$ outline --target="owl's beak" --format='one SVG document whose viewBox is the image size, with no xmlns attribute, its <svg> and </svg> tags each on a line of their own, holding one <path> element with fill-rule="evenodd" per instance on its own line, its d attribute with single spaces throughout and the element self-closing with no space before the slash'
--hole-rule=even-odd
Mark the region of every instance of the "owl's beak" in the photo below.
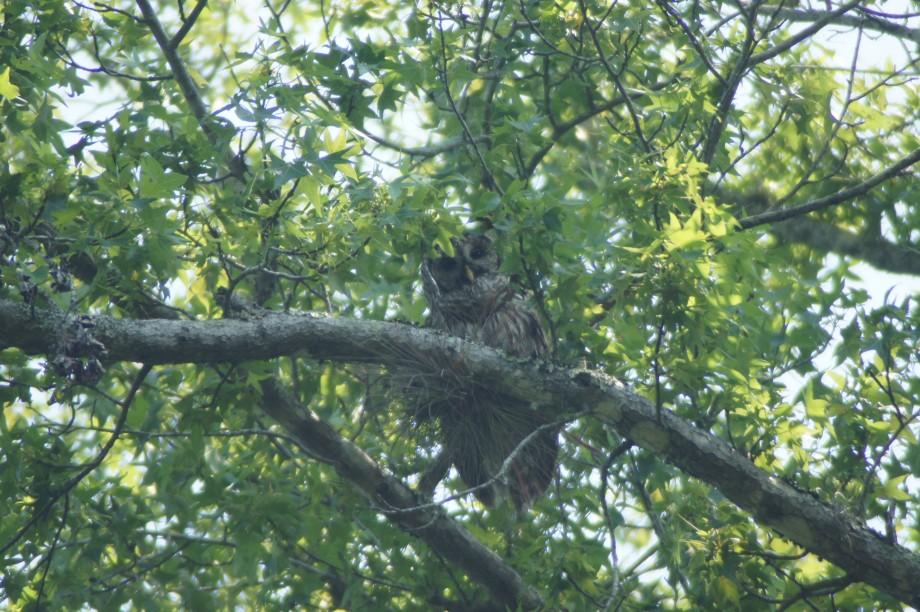
<svg viewBox="0 0 920 612">
<path fill-rule="evenodd" d="M 475 274 L 473 270 L 468 265 L 464 265 L 464 273 L 468 280 L 471 282 L 475 281 Z"/>
</svg>

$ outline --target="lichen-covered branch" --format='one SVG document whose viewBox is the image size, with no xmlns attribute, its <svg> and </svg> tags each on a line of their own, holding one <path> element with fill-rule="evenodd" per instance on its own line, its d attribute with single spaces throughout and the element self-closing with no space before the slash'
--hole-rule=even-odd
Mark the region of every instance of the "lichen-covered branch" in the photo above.
<svg viewBox="0 0 920 612">
<path fill-rule="evenodd" d="M 649 401 L 599 373 L 558 367 L 546 363 L 514 360 L 491 348 L 403 324 L 310 315 L 271 314 L 252 320 L 185 321 L 163 320 L 135 321 L 96 317 L 95 337 L 107 347 L 109 359 L 156 363 L 206 363 L 267 359 L 294 353 L 327 360 L 387 363 L 396 359 L 403 368 L 411 360 L 421 368 L 449 367 L 462 370 L 481 384 L 552 408 L 556 415 L 563 406 L 569 411 L 589 411 L 629 439 L 691 475 L 711 484 L 756 520 L 813 553 L 833 562 L 855 579 L 865 582 L 912 606 L 920 606 L 920 555 L 886 540 L 837 507 L 825 503 L 812 494 L 796 489 L 757 467 L 722 440 L 665 410 L 658 412 Z M 57 330 L 67 323 L 63 315 L 0 299 L 0 342 L 34 354 L 54 351 Z M 375 485 L 374 478 L 359 470 L 352 481 L 371 478 L 359 487 Z"/>
</svg>

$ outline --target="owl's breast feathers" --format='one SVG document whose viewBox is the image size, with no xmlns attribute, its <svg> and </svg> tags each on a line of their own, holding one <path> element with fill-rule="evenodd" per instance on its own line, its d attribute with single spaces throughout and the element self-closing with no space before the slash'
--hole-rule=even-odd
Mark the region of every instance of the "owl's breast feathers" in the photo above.
<svg viewBox="0 0 920 612">
<path fill-rule="evenodd" d="M 500 349 L 509 354 L 522 357 L 536 357 L 547 353 L 547 346 L 542 328 L 535 314 L 509 283 L 506 277 L 498 276 L 492 279 L 479 278 L 472 288 L 472 293 L 450 294 L 443 295 L 437 311 L 432 310 L 431 325 L 448 331 L 454 335 Z"/>
<path fill-rule="evenodd" d="M 543 355 L 548 351 L 543 331 L 534 313 L 520 299 L 515 299 L 486 319 L 479 330 L 476 339 L 484 344 L 500 349 L 512 355 L 523 357 L 537 357 Z"/>
<path fill-rule="evenodd" d="M 437 298 L 429 302 L 430 309 L 429 326 L 447 331 L 453 335 L 472 340 L 500 349 L 517 356 L 539 356 L 548 351 L 541 325 L 532 311 L 518 294 L 507 276 L 499 274 L 480 277 L 460 290 L 440 292 Z"/>
</svg>

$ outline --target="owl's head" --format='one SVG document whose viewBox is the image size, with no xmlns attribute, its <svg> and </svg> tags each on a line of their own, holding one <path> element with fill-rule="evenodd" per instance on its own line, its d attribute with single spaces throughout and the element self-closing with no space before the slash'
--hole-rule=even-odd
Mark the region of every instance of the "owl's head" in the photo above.
<svg viewBox="0 0 920 612">
<path fill-rule="evenodd" d="M 425 259 L 422 266 L 422 276 L 427 290 L 435 295 L 447 294 L 458 290 L 470 284 L 468 273 L 459 252 L 452 256 L 445 254 L 440 248 L 436 248 L 439 257 L 432 259 Z"/>
<path fill-rule="evenodd" d="M 476 284 L 478 280 L 486 277 L 495 278 L 501 261 L 489 237 L 479 234 L 466 234 L 461 238 L 450 238 L 454 251 L 453 255 L 447 254 L 439 246 L 435 246 L 438 257 L 425 259 L 421 268 L 423 283 L 428 298 L 440 298 L 457 291 L 468 290 Z"/>
<path fill-rule="evenodd" d="M 457 257 L 461 259 L 464 267 L 464 272 L 471 281 L 485 275 L 494 274 L 498 272 L 501 260 L 490 238 L 483 234 L 466 234 L 461 238 L 455 238 L 451 239 Z"/>
</svg>

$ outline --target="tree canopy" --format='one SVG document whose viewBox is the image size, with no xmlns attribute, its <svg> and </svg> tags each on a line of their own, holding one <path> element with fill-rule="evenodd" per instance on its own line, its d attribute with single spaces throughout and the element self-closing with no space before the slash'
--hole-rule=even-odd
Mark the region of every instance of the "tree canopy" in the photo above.
<svg viewBox="0 0 920 612">
<path fill-rule="evenodd" d="M 835 3 L 497 0 L 408 3 L 375 0 L 226 2 L 6 0 L 0 28 L 0 350 L 0 604 L 18 609 L 568 609 L 811 609 L 920 607 L 920 305 L 915 290 L 920 270 L 919 16 L 865 0 Z M 470 383 L 524 399 L 564 426 L 555 482 L 526 514 L 482 506 L 452 470 L 429 492 L 425 482 L 440 460 L 436 432 L 410 419 L 404 377 L 441 377 L 447 362 Z M 546 327 L 551 359 L 525 360 L 426 329 L 419 263 L 466 230 L 495 235 L 507 272 Z M 878 271 L 908 275 L 895 291 Z"/>
</svg>

